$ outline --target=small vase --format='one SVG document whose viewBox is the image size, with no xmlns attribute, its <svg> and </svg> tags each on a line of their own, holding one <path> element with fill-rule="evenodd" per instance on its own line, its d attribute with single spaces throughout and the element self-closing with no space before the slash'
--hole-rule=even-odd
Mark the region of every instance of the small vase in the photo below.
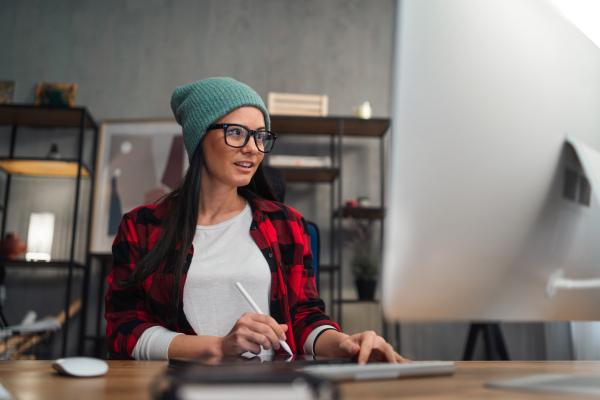
<svg viewBox="0 0 600 400">
<path fill-rule="evenodd" d="M 0 254 L 3 258 L 11 260 L 16 260 L 18 256 L 24 252 L 26 248 L 26 244 L 20 240 L 17 233 L 8 233 L 4 239 L 0 243 Z"/>
<path fill-rule="evenodd" d="M 358 279 L 354 282 L 356 282 L 356 286 L 358 294 L 359 300 L 364 301 L 370 301 L 374 300 L 375 290 L 377 285 L 377 281 L 371 281 Z"/>
<path fill-rule="evenodd" d="M 46 158 L 52 160 L 60 160 L 61 158 L 61 153 L 60 153 L 58 148 L 58 144 L 54 143 L 52 143 L 49 151 Z"/>
</svg>

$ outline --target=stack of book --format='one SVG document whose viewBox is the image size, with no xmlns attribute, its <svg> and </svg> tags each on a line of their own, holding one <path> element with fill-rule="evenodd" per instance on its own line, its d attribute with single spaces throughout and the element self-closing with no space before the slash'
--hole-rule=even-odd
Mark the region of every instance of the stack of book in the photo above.
<svg viewBox="0 0 600 400">
<path fill-rule="evenodd" d="M 331 168 L 332 164 L 331 156 L 305 156 L 283 155 L 269 155 L 268 162 L 269 166 L 277 168 L 286 168 L 290 167 L 307 168 Z"/>
</svg>

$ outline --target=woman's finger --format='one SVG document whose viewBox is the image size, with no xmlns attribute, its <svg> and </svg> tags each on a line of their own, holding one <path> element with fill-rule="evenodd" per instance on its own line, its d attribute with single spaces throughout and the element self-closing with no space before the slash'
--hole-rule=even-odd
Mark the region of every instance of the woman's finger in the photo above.
<svg viewBox="0 0 600 400">
<path fill-rule="evenodd" d="M 339 343 L 339 349 L 341 352 L 340 356 L 345 357 L 345 356 L 350 357 L 354 357 L 360 350 L 360 345 L 358 344 L 358 340 L 356 335 L 347 337 Z"/>
<path fill-rule="evenodd" d="M 376 362 L 405 362 L 410 361 L 404 358 L 394 351 L 393 347 L 382 337 L 371 331 L 368 331 L 352 336 L 344 342 L 347 342 L 346 347 L 347 348 L 353 344 L 360 348 L 359 350 L 354 353 L 358 353 L 357 358 L 357 363 Z"/>
<path fill-rule="evenodd" d="M 252 323 L 247 326 L 254 331 L 264 335 L 268 339 L 272 346 L 278 349 L 279 347 L 279 340 L 285 340 L 286 336 L 284 331 L 280 324 L 277 323 L 272 317 L 259 314 L 252 314 Z"/>
<path fill-rule="evenodd" d="M 284 335 L 284 328 L 275 322 L 273 318 L 269 316 L 247 312 L 242 315 L 236 322 L 234 326 L 228 334 L 223 338 L 223 350 L 224 354 L 233 355 L 240 355 L 247 351 L 257 354 L 260 353 L 260 346 L 266 349 L 276 348 L 280 347 L 278 335 Z"/>
<path fill-rule="evenodd" d="M 376 341 L 380 343 L 378 343 L 376 348 L 380 349 L 380 350 L 384 355 L 386 361 L 389 362 L 393 363 L 397 362 L 396 358 L 396 354 L 391 345 L 386 342 L 383 338 L 379 337 L 377 338 L 380 339 Z"/>
<path fill-rule="evenodd" d="M 278 340 L 275 339 L 274 343 L 272 338 L 274 335 L 272 331 L 270 335 L 265 334 L 261 332 L 249 330 L 243 333 L 243 336 L 246 340 L 257 344 L 268 350 L 273 347 L 276 349 L 278 349 L 280 345 Z"/>
<path fill-rule="evenodd" d="M 359 336 L 360 346 L 360 350 L 357 361 L 359 364 L 363 364 L 367 363 L 371 355 L 373 349 L 374 341 L 377 336 L 372 332 L 364 332 Z"/>
<path fill-rule="evenodd" d="M 279 324 L 274 318 L 268 315 L 250 313 L 251 319 L 255 321 L 269 326 L 274 333 L 277 338 L 282 340 L 286 340 L 285 332 L 287 331 L 287 325 L 283 324 Z"/>
<path fill-rule="evenodd" d="M 242 338 L 239 342 L 239 350 L 238 355 L 241 355 L 247 352 L 250 352 L 256 355 L 260 354 L 262 350 L 261 345 L 253 341 L 249 340 L 246 338 Z"/>
<path fill-rule="evenodd" d="M 256 343 L 256 341 L 250 340 L 246 334 L 244 334 L 245 328 L 243 327 L 234 327 L 230 333 L 223 338 L 222 345 L 222 351 L 225 356 L 238 356 L 248 351 L 252 352 L 254 354 L 259 354 L 261 350 L 260 344 Z"/>
</svg>

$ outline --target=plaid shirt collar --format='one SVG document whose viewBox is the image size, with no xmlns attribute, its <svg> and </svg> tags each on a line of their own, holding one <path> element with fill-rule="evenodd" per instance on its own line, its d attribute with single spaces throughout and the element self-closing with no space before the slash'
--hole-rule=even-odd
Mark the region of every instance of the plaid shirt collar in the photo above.
<svg viewBox="0 0 600 400">
<path fill-rule="evenodd" d="M 249 200 L 250 206 L 255 212 L 253 217 L 257 222 L 259 219 L 258 215 L 263 212 L 270 213 L 278 211 L 280 209 L 275 204 L 269 201 L 262 199 L 257 198 Z"/>
<path fill-rule="evenodd" d="M 253 219 L 258 222 L 262 219 L 261 216 L 262 213 L 269 213 L 276 212 L 280 210 L 273 202 L 259 198 L 256 198 L 248 200 L 253 211 Z M 155 217 L 160 220 L 164 220 L 166 216 L 166 212 L 168 209 L 167 202 L 161 202 L 156 206 L 155 213 Z"/>
</svg>

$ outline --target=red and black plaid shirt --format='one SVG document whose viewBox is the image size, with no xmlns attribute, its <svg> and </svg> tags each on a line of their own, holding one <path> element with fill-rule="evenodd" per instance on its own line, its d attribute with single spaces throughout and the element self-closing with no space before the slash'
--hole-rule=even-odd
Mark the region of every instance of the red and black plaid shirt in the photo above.
<svg viewBox="0 0 600 400">
<path fill-rule="evenodd" d="M 173 278 L 173 266 L 168 263 L 174 257 L 168 256 L 157 271 L 136 288 L 127 288 L 121 283 L 127 280 L 143 254 L 153 246 L 161 231 L 161 225 L 168 206 L 164 203 L 136 208 L 124 216 L 113 244 L 114 264 L 108 278 L 108 290 L 105 297 L 105 315 L 107 322 L 108 349 L 114 359 L 131 359 L 131 353 L 143 332 L 151 326 L 163 326 L 170 330 L 191 335 L 195 334 L 188 322 L 183 311 L 183 290 L 193 254 L 193 247 L 187 257 L 180 286 L 180 301 L 178 319 L 172 323 L 167 323 Z M 322 325 L 332 325 L 339 329 L 333 320 L 324 313 L 324 303 L 317 295 L 307 226 L 302 216 L 293 209 L 284 205 L 263 200 L 252 200 L 253 220 L 249 231 L 265 257 L 271 272 L 270 313 L 279 324 L 288 324 L 287 342 L 293 352 L 300 352 L 309 333 L 315 328 Z"/>
</svg>

